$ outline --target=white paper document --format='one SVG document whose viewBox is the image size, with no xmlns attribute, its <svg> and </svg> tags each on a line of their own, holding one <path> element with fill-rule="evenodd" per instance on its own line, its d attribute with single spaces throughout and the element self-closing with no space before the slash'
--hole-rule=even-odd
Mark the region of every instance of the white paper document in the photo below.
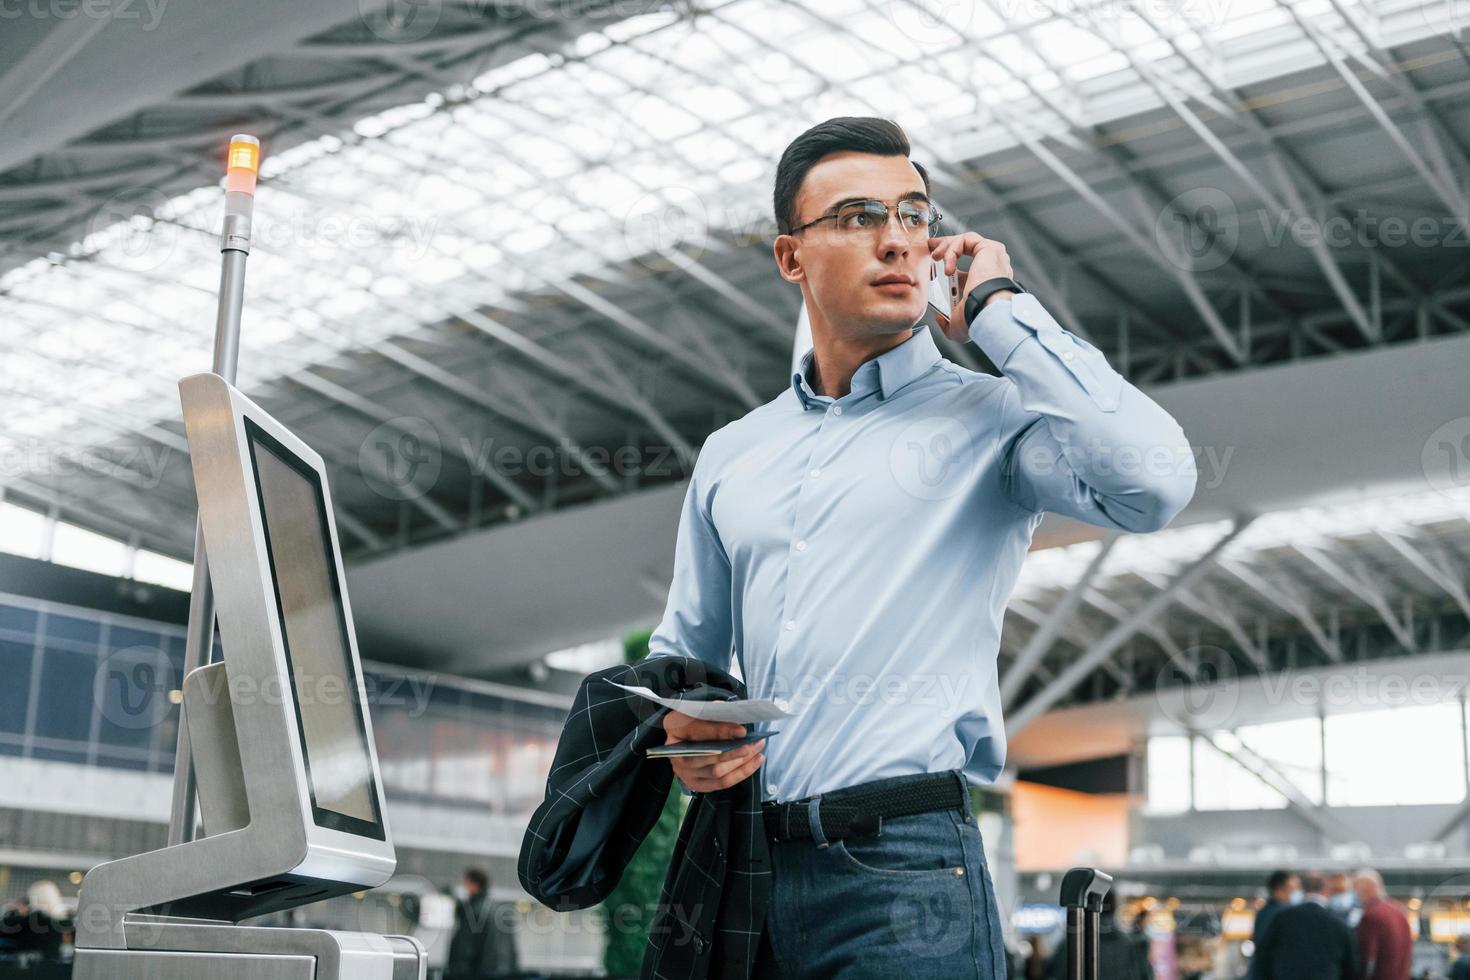
<svg viewBox="0 0 1470 980">
<path fill-rule="evenodd" d="M 740 724 L 778 720 L 794 716 L 785 700 L 778 698 L 771 700 L 750 700 L 740 699 L 728 701 L 687 700 L 660 696 L 648 687 L 619 684 L 609 679 L 607 682 L 648 699 L 658 704 L 681 712 L 695 718 L 715 722 Z"/>
</svg>

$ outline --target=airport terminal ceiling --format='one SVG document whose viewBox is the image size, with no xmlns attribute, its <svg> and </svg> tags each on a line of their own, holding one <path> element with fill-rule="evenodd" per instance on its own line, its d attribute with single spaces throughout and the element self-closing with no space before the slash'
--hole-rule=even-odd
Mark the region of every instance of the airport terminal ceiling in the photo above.
<svg viewBox="0 0 1470 980">
<path fill-rule="evenodd" d="M 1133 381 L 1165 395 L 1176 384 L 1245 382 L 1260 370 L 1316 370 L 1425 343 L 1456 345 L 1470 325 L 1462 258 L 1470 212 L 1464 194 L 1470 59 L 1448 3 L 1341 1 L 1037 6 L 1019 19 L 980 2 L 959 22 L 935 22 L 915 3 L 683 3 L 613 20 L 595 3 L 579 18 L 541 19 L 517 7 L 448 3 L 360 17 L 356 4 L 268 5 L 232 18 L 275 17 L 268 32 L 182 15 L 155 26 L 176 33 L 183 90 L 134 92 L 99 112 L 101 87 L 166 75 L 129 59 L 128 32 L 86 33 L 87 24 L 26 22 L 25 58 L 0 57 L 5 124 L 29 135 L 0 150 L 0 346 L 12 391 L 4 452 L 71 446 L 84 472 L 5 477 L 4 500 L 181 560 L 190 558 L 193 502 L 175 381 L 206 365 L 217 276 L 218 159 L 228 133 L 248 128 L 266 144 L 241 353 L 240 386 L 328 459 L 345 551 L 365 571 L 474 538 L 676 489 L 705 435 L 782 390 L 800 297 L 771 267 L 770 181 L 776 152 L 810 121 L 841 113 L 894 115 L 910 133 L 949 223 L 1007 241 L 1021 280 Z M 1436 483 L 1428 455 L 1397 498 L 1356 504 L 1304 499 L 1247 523 L 1199 510 L 1162 535 L 1118 542 L 1094 573 L 1097 540 L 1033 555 L 1007 617 L 1002 666 L 1021 718 L 1055 704 L 1126 696 L 1220 653 L 1246 672 L 1463 648 L 1470 612 L 1462 574 L 1470 553 L 1464 501 Z M 479 672 L 527 660 L 580 638 L 517 629 L 523 644 L 467 651 L 447 622 L 445 643 L 388 644 L 401 662 Z M 663 541 L 634 543 L 643 604 L 574 626 L 580 636 L 658 614 Z M 1053 636 L 1041 624 L 1071 591 L 1075 615 Z M 942 342 L 951 359 L 989 371 L 979 350 Z M 517 596 L 507 591 L 489 609 L 513 616 Z"/>
</svg>

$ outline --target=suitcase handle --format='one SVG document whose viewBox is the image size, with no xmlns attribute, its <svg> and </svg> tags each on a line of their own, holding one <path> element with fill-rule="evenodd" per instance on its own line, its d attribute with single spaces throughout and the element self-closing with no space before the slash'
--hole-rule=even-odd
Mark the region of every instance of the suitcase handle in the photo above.
<svg viewBox="0 0 1470 980">
<path fill-rule="evenodd" d="M 1103 899 L 1112 886 L 1112 876 L 1094 868 L 1073 868 L 1064 875 L 1060 890 L 1060 900 L 1066 911 L 1067 955 L 1067 980 L 1099 980 L 1099 939 Z"/>
</svg>

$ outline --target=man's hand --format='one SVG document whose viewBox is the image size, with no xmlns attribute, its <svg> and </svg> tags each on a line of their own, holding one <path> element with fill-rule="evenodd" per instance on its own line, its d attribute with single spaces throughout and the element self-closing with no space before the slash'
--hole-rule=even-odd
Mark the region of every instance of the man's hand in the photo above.
<svg viewBox="0 0 1470 980">
<path fill-rule="evenodd" d="M 691 792 L 714 792 L 737 784 L 755 772 L 764 762 L 765 739 L 715 755 L 676 757 L 669 760 L 676 775 Z M 745 735 L 746 729 L 742 725 L 701 720 L 671 709 L 663 718 L 667 745 L 679 742 L 736 738 Z"/>
<path fill-rule="evenodd" d="M 964 315 L 965 304 L 974 286 L 991 278 L 1015 276 L 1004 244 L 988 239 L 974 232 L 927 239 L 932 259 L 944 264 L 944 275 L 956 273 L 960 254 L 973 256 L 969 269 L 959 272 L 960 296 L 950 316 L 939 314 L 935 317 L 946 335 L 957 342 L 962 343 L 969 341 L 968 328 Z M 1015 296 L 1012 290 L 998 290 L 990 295 L 985 305 L 1000 299 Z"/>
</svg>

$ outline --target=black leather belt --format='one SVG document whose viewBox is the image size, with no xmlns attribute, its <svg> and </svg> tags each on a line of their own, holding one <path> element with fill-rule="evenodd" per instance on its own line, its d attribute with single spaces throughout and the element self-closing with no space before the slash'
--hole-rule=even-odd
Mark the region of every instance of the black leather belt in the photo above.
<svg viewBox="0 0 1470 980">
<path fill-rule="evenodd" d="M 819 817 L 823 835 L 829 839 L 881 835 L 883 819 L 952 808 L 966 811 L 969 792 L 967 781 L 958 769 L 874 781 L 886 784 L 880 787 L 864 783 L 820 794 Z M 765 801 L 761 806 L 767 836 L 771 841 L 811 840 L 808 798 L 787 802 Z"/>
</svg>

